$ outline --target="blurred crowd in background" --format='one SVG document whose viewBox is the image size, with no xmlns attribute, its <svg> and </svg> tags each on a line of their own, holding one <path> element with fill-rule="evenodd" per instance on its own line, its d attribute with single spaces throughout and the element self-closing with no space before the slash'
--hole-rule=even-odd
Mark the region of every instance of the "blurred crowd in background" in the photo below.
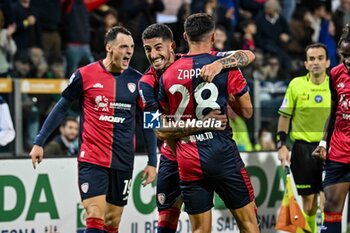
<svg viewBox="0 0 350 233">
<path fill-rule="evenodd" d="M 305 47 L 314 42 L 320 42 L 327 45 L 332 68 L 340 62 L 336 52 L 336 44 L 341 34 L 342 29 L 346 22 L 350 22 L 350 0 L 189 0 L 0 0 L 0 77 L 13 79 L 22 78 L 66 79 L 79 67 L 100 59 L 105 56 L 104 35 L 114 25 L 123 25 L 131 31 L 135 44 L 135 52 L 130 66 L 144 73 L 149 65 L 142 46 L 141 34 L 148 25 L 155 23 L 166 23 L 173 31 L 178 53 L 187 53 L 187 45 L 183 38 L 183 23 L 187 16 L 193 13 L 204 12 L 211 14 L 216 22 L 216 41 L 212 50 L 226 51 L 241 49 L 249 49 L 255 53 L 256 59 L 252 64 L 242 70 L 251 88 L 251 94 L 254 102 L 259 101 L 261 110 L 260 123 L 258 129 L 253 121 L 245 122 L 233 113 L 229 114 L 230 124 L 233 128 L 235 138 L 241 150 L 245 151 L 258 150 L 275 150 L 274 135 L 278 117 L 277 112 L 289 82 L 292 78 L 306 73 L 304 66 Z M 23 115 L 27 117 L 23 120 L 24 140 L 24 148 L 28 150 L 41 125 L 60 95 L 38 95 L 28 94 L 23 96 Z M 142 141 L 137 140 L 137 152 L 144 152 Z M 73 107 L 71 114 L 74 118 L 77 114 Z M 259 87 L 258 95 L 254 95 L 254 90 Z M 59 128 L 53 138 L 60 133 Z M 136 134 L 137 139 L 142 138 Z"/>
</svg>

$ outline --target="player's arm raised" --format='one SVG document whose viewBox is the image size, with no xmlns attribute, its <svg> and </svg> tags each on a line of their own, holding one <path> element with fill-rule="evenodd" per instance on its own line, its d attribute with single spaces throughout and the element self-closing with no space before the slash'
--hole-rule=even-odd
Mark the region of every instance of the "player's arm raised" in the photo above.
<svg viewBox="0 0 350 233">
<path fill-rule="evenodd" d="M 215 61 L 210 64 L 206 65 L 203 66 L 200 74 L 203 79 L 208 82 L 211 82 L 216 75 L 220 73 L 222 69 L 234 68 L 234 67 L 238 68 L 247 66 L 248 65 L 255 60 L 255 56 L 253 52 L 249 50 L 236 50 L 238 51 L 221 52 L 217 55 L 220 55 L 224 57 Z"/>
</svg>

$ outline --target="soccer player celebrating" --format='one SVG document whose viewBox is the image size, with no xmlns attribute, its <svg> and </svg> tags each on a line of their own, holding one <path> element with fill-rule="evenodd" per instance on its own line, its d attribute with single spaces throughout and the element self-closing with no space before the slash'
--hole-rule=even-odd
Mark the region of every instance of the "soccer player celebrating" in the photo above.
<svg viewBox="0 0 350 233">
<path fill-rule="evenodd" d="M 231 132 L 228 127 L 223 131 L 215 131 L 203 128 L 201 131 L 187 137 L 181 138 L 176 145 L 176 152 L 180 178 L 180 185 L 185 205 L 185 210 L 189 215 L 192 228 L 192 232 L 211 232 L 211 209 L 213 205 L 213 196 L 216 191 L 236 219 L 241 232 L 259 232 L 257 224 L 254 196 L 251 184 L 236 146 L 231 137 Z M 219 59 L 217 57 L 210 55 L 211 45 L 215 38 L 214 33 L 214 22 L 211 16 L 201 13 L 189 16 L 185 23 L 185 38 L 189 45 L 189 53 L 176 61 L 163 73 L 160 83 L 159 99 L 166 113 L 173 115 L 181 120 L 192 119 L 196 120 L 200 119 L 211 110 L 220 110 L 224 115 L 230 98 L 235 110 L 245 117 L 250 118 L 252 114 L 252 107 L 245 79 L 237 68 L 219 73 L 209 84 L 200 77 L 200 69 L 205 65 Z"/>
<path fill-rule="evenodd" d="M 291 137 L 294 142 L 291 158 L 291 168 L 297 188 L 298 194 L 302 196 L 303 209 L 303 213 L 313 233 L 317 233 L 316 220 L 317 203 L 318 193 L 320 193 L 320 207 L 323 212 L 324 198 L 322 183 L 323 162 L 317 159 L 312 157 L 312 153 L 315 149 L 322 138 L 322 132 L 319 131 L 325 123 L 329 114 L 330 104 L 329 78 L 326 71 L 330 64 L 327 49 L 325 45 L 318 43 L 309 45 L 305 50 L 306 56 L 305 67 L 309 72 L 304 76 L 294 78 L 290 83 L 279 111 L 280 116 L 278 124 L 278 151 L 279 159 L 284 167 L 289 159 L 289 152 L 286 143 L 286 139 L 289 129 L 290 122 L 292 120 Z M 317 114 L 317 118 L 309 117 Z"/>
<path fill-rule="evenodd" d="M 71 77 L 68 87 L 63 91 L 62 96 L 46 120 L 35 140 L 34 145 L 30 153 L 34 169 L 36 164 L 41 162 L 43 158 L 43 150 L 42 146 L 47 138 L 63 119 L 71 103 L 76 99 L 80 100 L 81 111 L 80 116 L 82 126 L 80 151 L 78 158 L 79 182 L 79 188 L 83 205 L 86 211 L 86 233 L 118 232 L 119 225 L 124 206 L 126 205 L 131 185 L 134 157 L 134 145 L 133 141 L 135 125 L 135 112 L 137 107 L 143 105 L 137 90 L 137 85 L 142 75 L 137 71 L 128 66 L 134 51 L 134 43 L 130 32 L 123 27 L 117 26 L 107 32 L 105 38 L 106 58 L 88 65 L 77 70 Z M 144 130 L 145 141 L 148 147 L 149 160 L 143 174 L 145 180 L 144 185 L 151 183 L 156 177 L 156 139 L 152 130 Z"/>
<path fill-rule="evenodd" d="M 141 95 L 145 105 L 145 111 L 156 111 L 159 107 L 158 101 L 159 81 L 159 77 L 167 67 L 171 65 L 175 60 L 173 34 L 169 27 L 163 24 L 152 24 L 145 29 L 142 35 L 143 42 L 146 55 L 151 65 L 148 71 L 144 74 L 139 83 Z M 180 213 L 180 209 L 182 204 L 181 193 L 179 181 L 178 167 L 175 156 L 165 142 L 161 147 L 161 154 L 157 180 L 157 205 L 159 213 L 158 224 L 158 233 L 175 233 Z M 228 53 L 225 52 L 221 54 L 228 54 L 228 56 L 215 61 L 210 64 L 205 66 L 201 71 L 201 77 L 210 82 L 223 68 L 227 68 L 231 66 L 246 66 L 254 60 L 254 54 L 250 51 L 234 51 Z M 228 120 L 225 115 L 220 115 L 220 111 L 214 110 L 205 117 L 210 118 L 215 118 L 223 123 Z M 181 132 L 173 132 L 184 136 L 192 129 L 187 129 Z"/>
<path fill-rule="evenodd" d="M 331 111 L 328 119 L 326 122 L 323 137 L 313 154 L 317 157 L 326 160 L 324 168 L 326 173 L 323 183 L 325 197 L 324 218 L 324 222 L 320 233 L 341 233 L 341 227 L 342 213 L 344 206 L 346 196 L 350 188 L 350 157 L 349 153 L 350 149 L 350 97 L 350 23 L 343 28 L 343 33 L 338 43 L 338 50 L 343 62 L 331 70 L 330 86 L 331 96 Z"/>
</svg>

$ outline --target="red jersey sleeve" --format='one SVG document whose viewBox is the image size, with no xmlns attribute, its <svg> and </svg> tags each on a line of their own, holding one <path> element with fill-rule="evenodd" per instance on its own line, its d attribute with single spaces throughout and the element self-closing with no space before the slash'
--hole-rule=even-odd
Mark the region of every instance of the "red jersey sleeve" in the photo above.
<svg viewBox="0 0 350 233">
<path fill-rule="evenodd" d="M 248 88 L 247 83 L 240 70 L 238 69 L 234 69 L 230 71 L 228 77 L 228 92 L 229 94 L 233 94 L 235 96 L 241 96 L 246 93 L 249 89 Z"/>
</svg>

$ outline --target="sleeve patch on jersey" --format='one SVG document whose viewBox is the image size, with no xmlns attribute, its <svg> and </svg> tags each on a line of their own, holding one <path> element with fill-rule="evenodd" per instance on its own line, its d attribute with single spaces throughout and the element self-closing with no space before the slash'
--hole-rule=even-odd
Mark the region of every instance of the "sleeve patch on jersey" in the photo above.
<svg viewBox="0 0 350 233">
<path fill-rule="evenodd" d="M 287 107 L 288 99 L 285 97 L 283 100 L 283 101 L 280 108 L 283 109 L 285 109 Z"/>
</svg>

